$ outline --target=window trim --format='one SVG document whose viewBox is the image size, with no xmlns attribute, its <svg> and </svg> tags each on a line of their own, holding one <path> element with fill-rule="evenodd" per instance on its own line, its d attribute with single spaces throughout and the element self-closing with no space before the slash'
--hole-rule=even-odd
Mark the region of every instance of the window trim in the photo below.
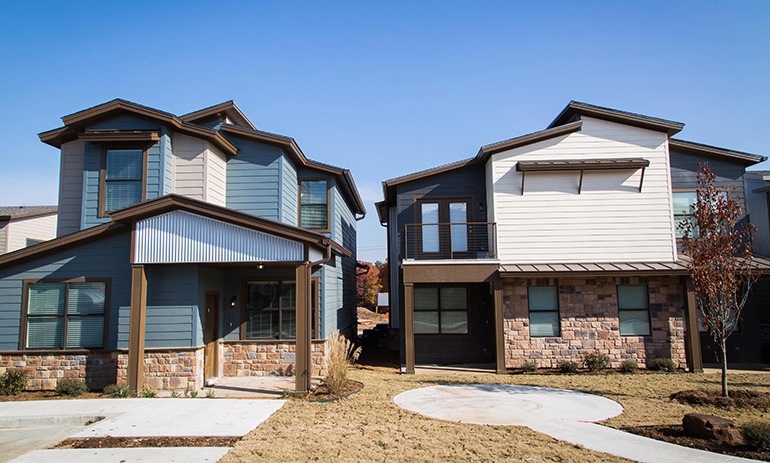
<svg viewBox="0 0 770 463">
<path fill-rule="evenodd" d="M 107 150 L 142 149 L 142 177 L 141 198 L 140 202 L 146 201 L 147 189 L 148 161 L 148 151 L 151 146 L 146 143 L 121 143 L 119 144 L 102 144 L 101 158 L 100 163 L 99 178 L 98 207 L 97 218 L 109 217 L 110 212 L 106 211 L 106 188 L 107 184 L 106 175 Z"/>
<path fill-rule="evenodd" d="M 295 291 L 298 291 L 295 278 L 288 276 L 260 276 L 258 277 L 243 277 L 241 284 L 242 288 L 241 292 L 240 319 L 239 340 L 251 342 L 267 342 L 296 341 L 296 331 L 294 338 L 281 338 L 279 333 L 279 338 L 250 338 L 246 337 L 246 314 L 247 286 L 248 282 L 269 281 L 278 281 L 283 282 L 290 281 L 295 283 Z M 311 316 L 311 333 L 316 333 L 314 340 L 325 339 L 320 337 L 318 331 L 320 327 L 320 277 L 316 276 L 311 276 L 311 291 L 313 291 L 313 283 L 315 283 L 315 289 L 314 294 L 311 294 L 311 311 L 315 300 L 315 316 Z M 297 309 L 295 306 L 295 314 Z"/>
<path fill-rule="evenodd" d="M 20 330 L 19 347 L 19 351 L 42 352 L 94 351 L 106 350 L 109 343 L 110 297 L 111 295 L 111 278 L 87 278 L 79 277 L 77 278 L 57 278 L 27 279 L 23 280 L 22 287 L 22 313 Z M 63 346 L 60 348 L 32 348 L 26 347 L 28 315 L 29 305 L 29 286 L 38 283 L 92 283 L 105 283 L 105 299 L 103 337 L 103 343 L 101 348 L 66 348 L 66 341 L 67 327 L 66 298 L 65 294 L 65 314 L 62 316 L 65 320 L 63 336 Z"/>
<path fill-rule="evenodd" d="M 298 199 L 297 207 L 297 223 L 298 227 L 308 230 L 322 233 L 327 232 L 331 232 L 332 224 L 332 197 L 331 193 L 332 187 L 330 179 L 325 177 L 300 177 L 297 181 L 297 201 Z M 302 227 L 302 211 L 301 186 L 302 182 L 319 182 L 322 181 L 326 183 L 327 200 L 326 205 L 327 224 L 326 228 L 306 228 Z M 318 204 L 307 204 L 310 205 L 320 205 Z"/>
<path fill-rule="evenodd" d="M 557 285 L 528 285 L 527 288 L 528 315 L 529 327 L 529 334 L 530 338 L 553 338 L 562 336 L 561 327 L 560 301 L 559 286 Z M 534 287 L 545 287 L 554 288 L 556 292 L 556 310 L 538 310 L 534 311 L 531 309 L 530 288 Z M 551 313 L 555 312 L 557 316 L 557 330 L 558 334 L 554 335 L 533 335 L 531 330 L 532 326 L 531 315 L 533 312 L 540 313 Z"/>
<path fill-rule="evenodd" d="M 473 208 L 474 200 L 473 196 L 467 195 L 448 195 L 446 196 L 421 196 L 413 198 L 414 216 L 414 224 L 419 225 L 420 230 L 419 241 L 414 241 L 415 251 L 415 255 L 427 260 L 432 257 L 441 258 L 442 255 L 449 255 L 449 250 L 452 246 L 451 240 L 447 239 L 442 240 L 441 233 L 441 224 L 452 224 L 450 217 L 450 204 L 455 203 L 466 203 L 466 223 L 475 223 L 474 210 Z M 438 222 L 436 225 L 439 229 L 438 243 L 439 248 L 438 252 L 427 252 L 423 251 L 423 247 L 422 232 L 423 228 L 422 209 L 423 204 L 438 204 Z M 461 257 L 472 257 L 472 249 L 471 237 L 467 235 L 466 240 L 467 251 L 453 252 L 453 255 Z"/>
<path fill-rule="evenodd" d="M 650 305 L 651 307 L 649 284 L 616 284 L 616 297 L 618 316 L 618 332 L 621 337 L 647 337 L 652 336 L 652 319 Z M 621 331 L 621 326 L 620 313 L 626 311 L 639 311 L 646 310 L 641 308 L 627 309 L 621 309 L 620 305 L 619 288 L 622 286 L 643 286 L 646 288 L 647 298 L 647 305 L 646 309 L 647 315 L 647 334 L 623 334 Z"/>
<path fill-rule="evenodd" d="M 414 320 L 414 314 L 418 312 L 438 312 L 438 323 L 439 333 L 414 333 L 414 337 L 428 337 L 433 338 L 440 337 L 443 339 L 454 337 L 468 337 L 472 335 L 471 310 L 470 304 L 471 302 L 471 284 L 437 284 L 427 283 L 425 284 L 415 284 L 413 288 L 433 288 L 438 289 L 439 305 L 438 310 L 434 311 L 430 310 L 417 310 L 414 306 L 414 293 L 412 303 L 412 317 Z M 465 309 L 467 325 L 467 329 L 466 333 L 441 333 L 441 312 L 462 312 L 459 310 L 443 310 L 440 306 L 440 288 L 457 288 L 459 287 L 466 289 L 466 300 Z"/>
</svg>

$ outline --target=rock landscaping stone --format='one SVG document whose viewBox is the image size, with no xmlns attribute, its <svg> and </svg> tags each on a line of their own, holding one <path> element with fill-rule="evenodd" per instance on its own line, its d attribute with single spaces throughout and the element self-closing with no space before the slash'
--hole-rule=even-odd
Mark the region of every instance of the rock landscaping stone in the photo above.
<svg viewBox="0 0 770 463">
<path fill-rule="evenodd" d="M 686 434 L 692 437 L 717 440 L 722 443 L 733 445 L 744 445 L 745 442 L 739 429 L 736 428 L 732 420 L 710 415 L 695 413 L 690 413 L 684 416 L 682 423 L 683 428 Z"/>
</svg>

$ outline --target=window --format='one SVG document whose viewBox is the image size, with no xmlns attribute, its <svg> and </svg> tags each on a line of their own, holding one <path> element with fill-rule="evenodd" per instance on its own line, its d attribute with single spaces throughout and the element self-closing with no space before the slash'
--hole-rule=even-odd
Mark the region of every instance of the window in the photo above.
<svg viewBox="0 0 770 463">
<path fill-rule="evenodd" d="M 683 236 L 681 229 L 679 228 L 679 224 L 684 221 L 694 222 L 694 213 L 697 200 L 697 195 L 695 191 L 690 191 L 686 192 L 673 192 L 674 220 L 676 238 L 680 240 Z M 694 229 L 695 236 L 697 236 L 697 229 Z"/>
<path fill-rule="evenodd" d="M 299 184 L 300 194 L 299 222 L 301 228 L 316 230 L 329 230 L 329 201 L 328 184 L 327 180 L 300 180 Z"/>
<path fill-rule="evenodd" d="M 415 287 L 413 292 L 414 310 L 414 334 L 468 334 L 468 291 L 467 287 Z"/>
<path fill-rule="evenodd" d="M 442 257 L 451 257 L 469 252 L 469 221 L 471 200 L 466 198 L 454 199 L 443 199 L 432 198 L 417 200 L 417 221 L 420 225 L 419 239 L 417 251 L 422 254 L 438 254 Z"/>
<path fill-rule="evenodd" d="M 634 336 L 646 336 L 651 334 L 650 327 L 649 298 L 647 285 L 617 285 L 620 332 L 621 335 Z"/>
<path fill-rule="evenodd" d="M 133 149 L 106 149 L 103 160 L 101 206 L 102 212 L 109 212 L 141 202 L 144 197 L 143 179 L 144 165 L 144 150 L 140 148 Z"/>
<path fill-rule="evenodd" d="M 247 281 L 246 286 L 245 323 L 245 339 L 296 339 L 296 285 L 294 281 Z"/>
<path fill-rule="evenodd" d="M 559 306 L 558 303 L 558 288 L 555 286 L 532 286 L 528 288 L 528 296 L 530 327 L 530 337 L 547 337 L 560 336 Z"/>
<path fill-rule="evenodd" d="M 100 349 L 104 347 L 105 317 L 107 283 L 103 281 L 85 281 L 83 282 L 38 282 L 26 284 L 26 335 L 23 347 L 30 349 Z"/>
</svg>

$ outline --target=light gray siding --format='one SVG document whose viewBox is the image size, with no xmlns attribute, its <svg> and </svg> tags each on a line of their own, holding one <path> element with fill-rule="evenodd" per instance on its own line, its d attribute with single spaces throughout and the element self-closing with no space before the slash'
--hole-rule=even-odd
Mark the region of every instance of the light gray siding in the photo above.
<svg viewBox="0 0 770 463">
<path fill-rule="evenodd" d="M 17 350 L 19 345 L 20 325 L 21 321 L 23 281 L 29 279 L 110 278 L 109 310 L 107 349 L 114 349 L 117 345 L 118 320 L 119 316 L 118 307 L 130 305 L 131 270 L 129 262 L 130 242 L 130 233 L 124 233 L 16 266 L 0 270 L 0 350 Z"/>
<path fill-rule="evenodd" d="M 62 145 L 61 151 L 58 213 L 57 236 L 61 236 L 81 230 L 81 222 L 83 199 L 84 173 L 84 155 L 85 143 L 80 141 L 74 141 Z"/>
<path fill-rule="evenodd" d="M 0 221 L 0 254 L 7 252 L 7 229 L 8 221 Z"/>
<path fill-rule="evenodd" d="M 52 214 L 11 220 L 6 229 L 7 233 L 6 240 L 7 252 L 25 248 L 27 245 L 27 238 L 31 239 L 47 241 L 56 237 L 57 219 L 57 213 Z"/>
</svg>

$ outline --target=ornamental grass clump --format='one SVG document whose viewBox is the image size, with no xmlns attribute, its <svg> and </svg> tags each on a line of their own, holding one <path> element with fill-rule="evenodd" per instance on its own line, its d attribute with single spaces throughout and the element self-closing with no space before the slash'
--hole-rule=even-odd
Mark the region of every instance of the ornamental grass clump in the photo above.
<svg viewBox="0 0 770 463">
<path fill-rule="evenodd" d="M 765 451 L 770 450 L 770 423 L 766 422 L 757 421 L 748 424 L 742 427 L 742 433 L 747 443 L 758 451 Z"/>
<path fill-rule="evenodd" d="M 337 330 L 330 333 L 326 341 L 324 359 L 325 366 L 327 373 L 324 382 L 330 394 L 335 395 L 339 394 L 348 386 L 348 367 L 354 363 L 358 358 L 361 352 L 361 347 L 357 347 Z"/>
</svg>

